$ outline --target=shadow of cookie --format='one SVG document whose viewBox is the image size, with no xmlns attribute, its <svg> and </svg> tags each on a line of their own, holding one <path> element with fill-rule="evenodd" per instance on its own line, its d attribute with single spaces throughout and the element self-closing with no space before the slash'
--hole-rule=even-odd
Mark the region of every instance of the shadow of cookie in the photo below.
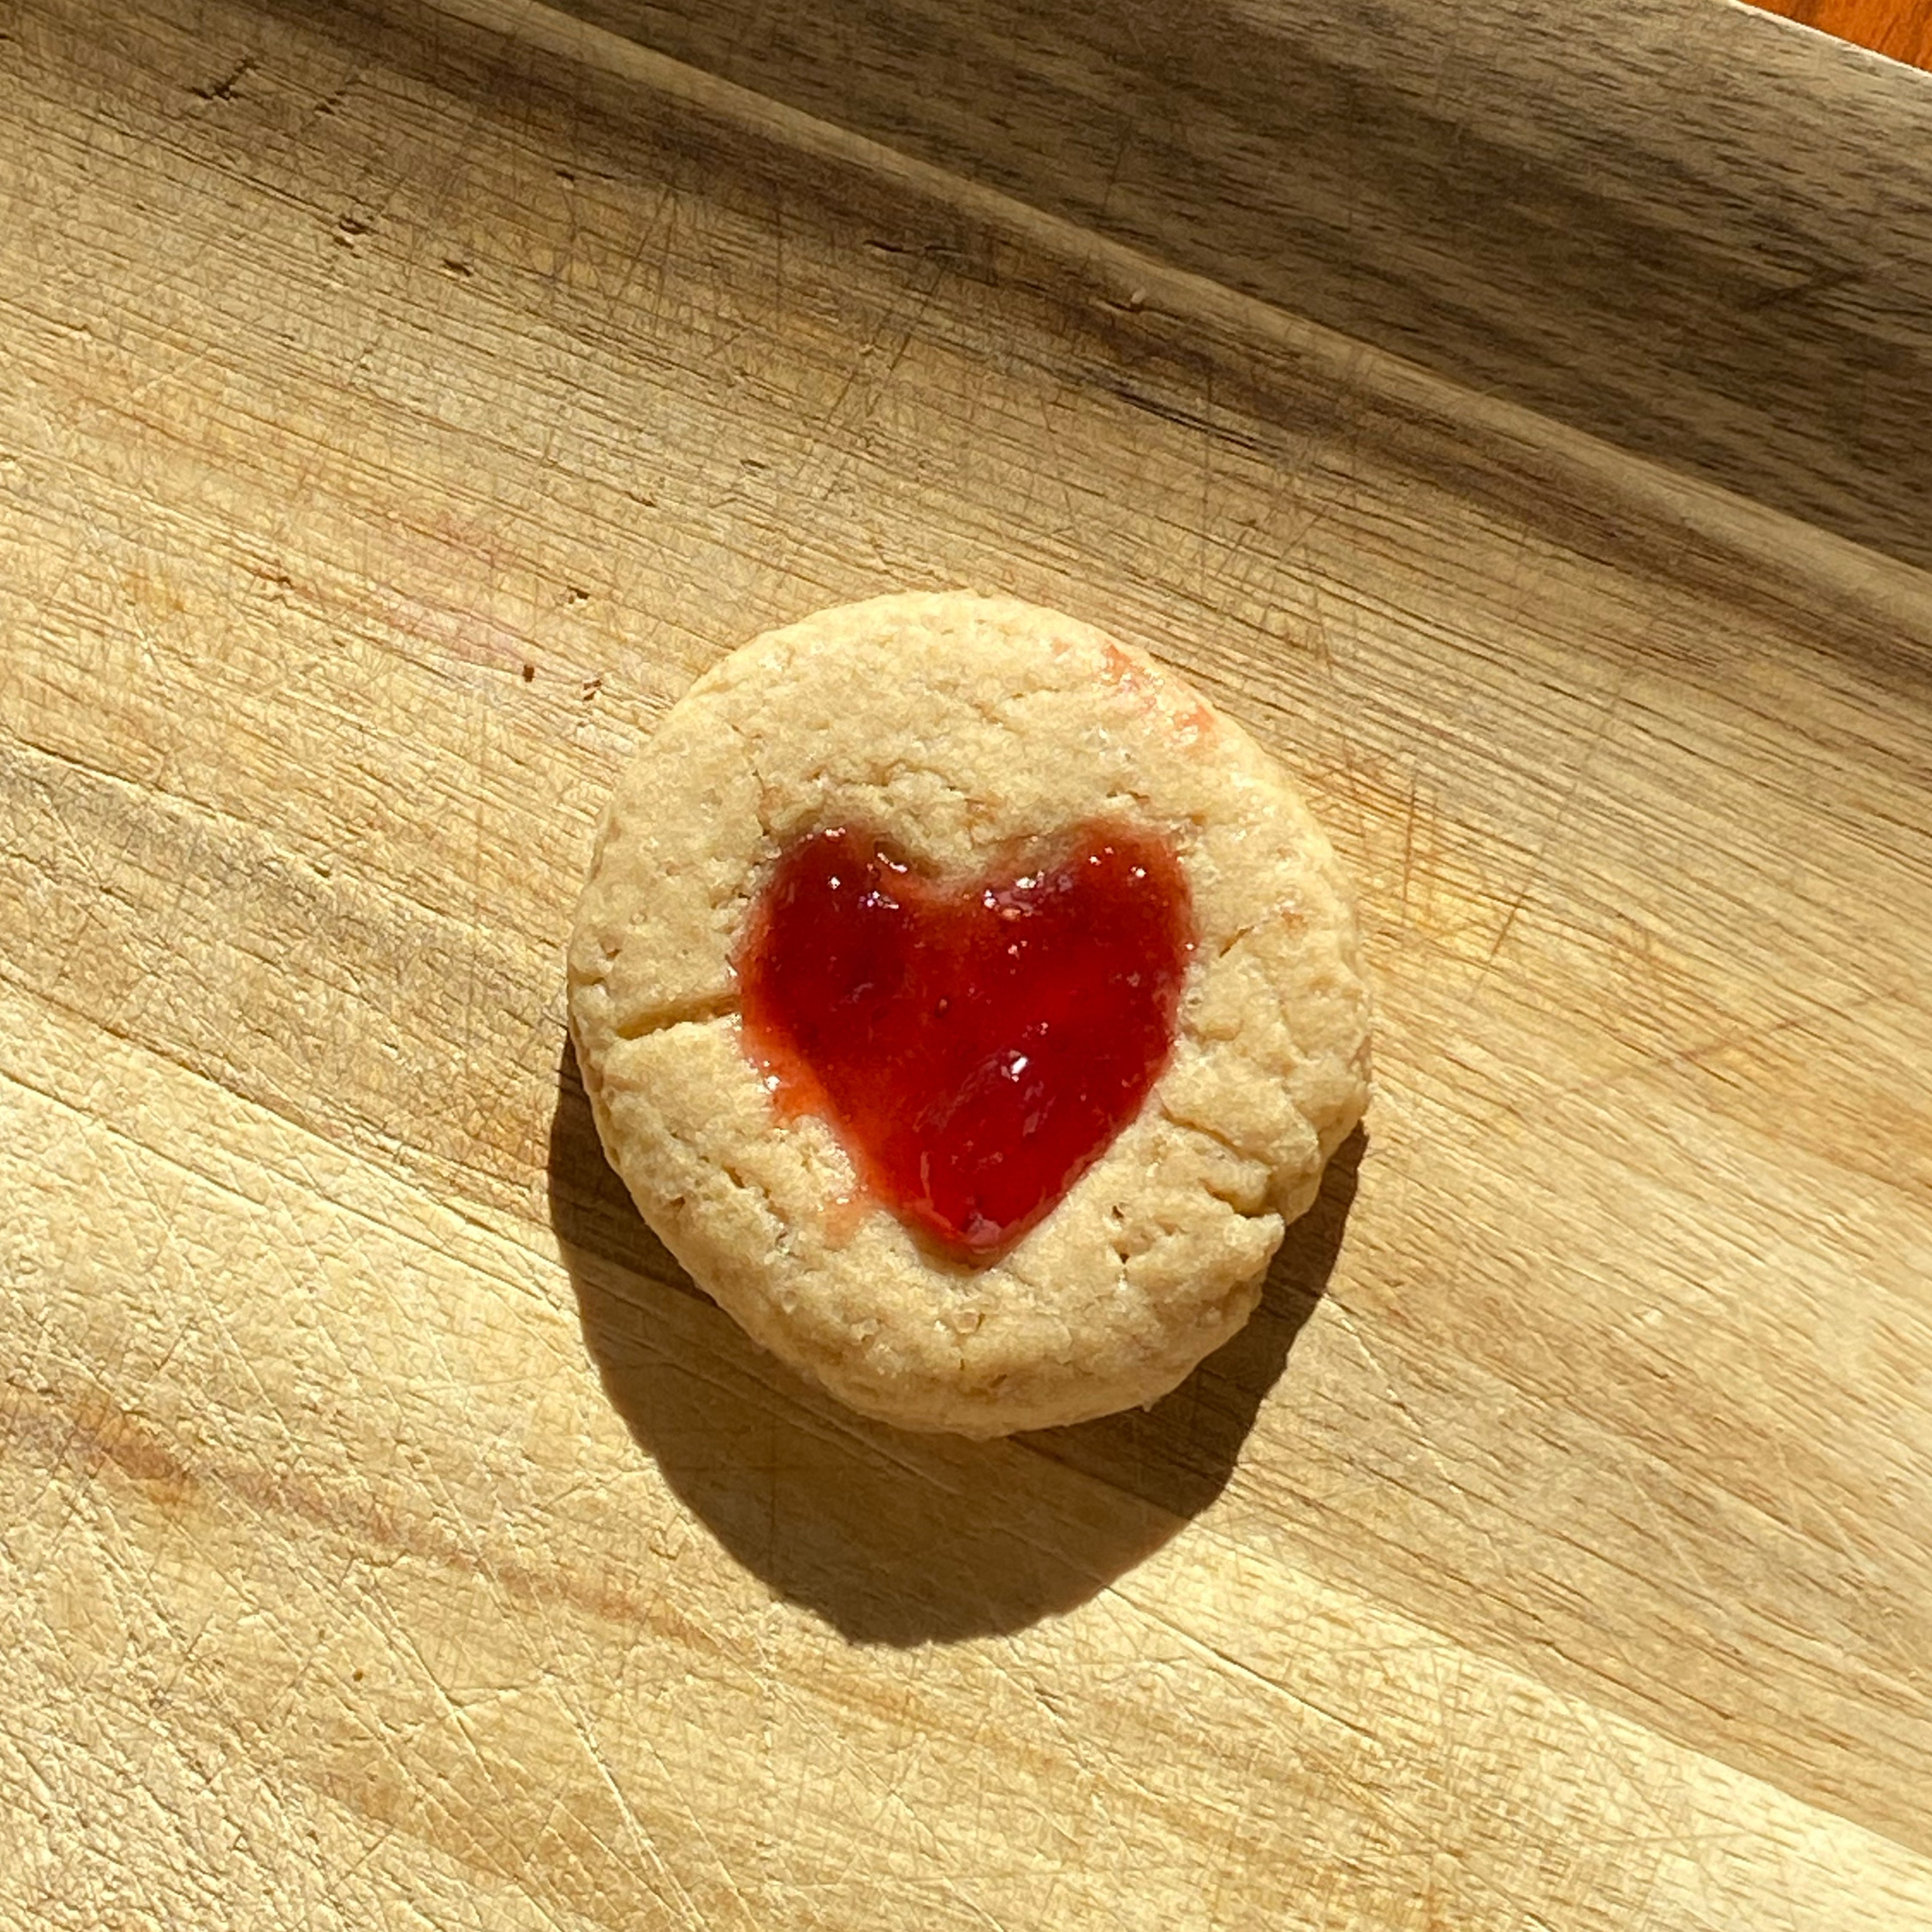
<svg viewBox="0 0 1932 1932">
<path fill-rule="evenodd" d="M 781 1596 L 811 1609 L 852 1641 L 904 1646 L 1013 1631 L 1084 1601 L 1162 1544 L 1224 1487 L 1259 1408 L 1324 1288 L 1339 1251 L 1366 1137 L 1358 1129 L 1330 1163 L 1316 1206 L 1288 1232 L 1254 1318 L 1175 1391 L 1149 1409 L 989 1442 L 905 1433 L 854 1414 L 760 1350 L 698 1288 L 643 1222 L 602 1150 L 572 1050 L 564 1050 L 548 1150 L 550 1216 L 575 1288 L 586 1342 L 614 1408 L 682 1501 L 736 1558 Z"/>
</svg>

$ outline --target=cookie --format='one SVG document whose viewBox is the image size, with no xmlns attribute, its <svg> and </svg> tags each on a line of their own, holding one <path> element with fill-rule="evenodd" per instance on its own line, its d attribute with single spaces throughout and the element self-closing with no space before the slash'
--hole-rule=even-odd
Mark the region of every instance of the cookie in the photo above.
<svg viewBox="0 0 1932 1932">
<path fill-rule="evenodd" d="M 1286 1226 L 1312 1204 L 1327 1160 L 1367 1100 L 1367 1012 L 1350 896 L 1330 849 L 1285 775 L 1248 735 L 1149 658 L 1082 623 L 1013 600 L 951 594 L 892 596 L 819 614 L 734 652 L 674 704 L 622 781 L 605 814 L 570 948 L 570 1027 L 604 1148 L 646 1220 L 695 1280 L 763 1345 L 859 1411 L 904 1427 L 988 1436 L 1081 1420 L 1158 1399 L 1246 1319 Z"/>
</svg>

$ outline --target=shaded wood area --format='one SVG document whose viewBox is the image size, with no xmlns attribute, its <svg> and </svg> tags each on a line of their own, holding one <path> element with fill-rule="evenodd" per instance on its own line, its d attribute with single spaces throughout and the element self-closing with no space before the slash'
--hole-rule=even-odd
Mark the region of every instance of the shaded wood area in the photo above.
<svg viewBox="0 0 1932 1932">
<path fill-rule="evenodd" d="M 1932 82 L 1730 0 L 1488 0 L 1448 9 L 1429 0 L 1330 8 L 1301 0 L 1220 0 L 1159 9 L 1124 0 L 843 0 L 811 9 L 756 0 L 568 0 L 574 11 L 667 52 L 1491 393 L 1922 566 L 1932 564 Z"/>
</svg>

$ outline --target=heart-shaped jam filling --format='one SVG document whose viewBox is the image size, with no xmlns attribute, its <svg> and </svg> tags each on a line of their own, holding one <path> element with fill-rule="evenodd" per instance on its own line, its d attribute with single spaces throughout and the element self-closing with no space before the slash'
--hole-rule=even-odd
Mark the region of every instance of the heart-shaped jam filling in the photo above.
<svg viewBox="0 0 1932 1932">
<path fill-rule="evenodd" d="M 752 913 L 737 959 L 746 1042 L 790 1108 L 819 1113 L 832 1122 L 870 1192 L 914 1229 L 956 1256 L 990 1260 L 1044 1217 L 1134 1116 L 1168 1059 L 1194 935 L 1186 879 L 1166 840 L 1123 825 L 1082 826 L 1045 862 L 969 881 L 937 880 L 915 870 L 878 838 L 846 827 L 805 836 L 783 854 Z"/>
</svg>

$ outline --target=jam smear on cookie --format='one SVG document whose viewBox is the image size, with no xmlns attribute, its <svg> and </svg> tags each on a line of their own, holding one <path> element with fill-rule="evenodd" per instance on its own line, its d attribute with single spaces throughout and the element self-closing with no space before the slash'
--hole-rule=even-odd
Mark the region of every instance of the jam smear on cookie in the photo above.
<svg viewBox="0 0 1932 1932">
<path fill-rule="evenodd" d="M 810 832 L 784 851 L 754 909 L 736 960 L 746 1044 L 788 1110 L 821 1114 L 840 1135 L 869 1192 L 928 1240 L 962 1260 L 992 1260 L 1046 1216 L 1136 1114 L 1168 1060 L 1195 934 L 1186 880 L 1172 846 L 1156 833 L 1118 824 L 1081 826 L 1044 862 L 965 882 L 931 878 L 873 834 L 843 826 Z"/>
</svg>

